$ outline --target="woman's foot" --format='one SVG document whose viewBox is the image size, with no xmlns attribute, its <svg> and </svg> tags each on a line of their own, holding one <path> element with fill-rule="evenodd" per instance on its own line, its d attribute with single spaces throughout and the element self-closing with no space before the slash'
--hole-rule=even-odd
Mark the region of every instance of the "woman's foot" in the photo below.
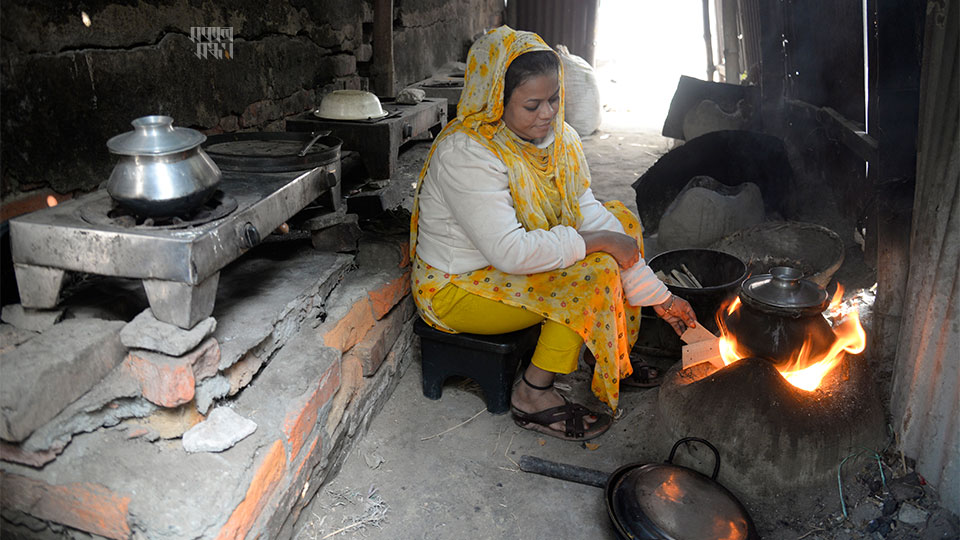
<svg viewBox="0 0 960 540">
<path fill-rule="evenodd" d="M 554 373 L 545 371 L 531 364 L 525 372 L 520 383 L 515 386 L 511 398 L 512 411 L 515 421 L 519 426 L 559 438 L 571 440 L 588 440 L 599 436 L 609 428 L 611 419 L 608 415 L 595 413 L 578 404 L 570 403 L 553 388 Z"/>
</svg>

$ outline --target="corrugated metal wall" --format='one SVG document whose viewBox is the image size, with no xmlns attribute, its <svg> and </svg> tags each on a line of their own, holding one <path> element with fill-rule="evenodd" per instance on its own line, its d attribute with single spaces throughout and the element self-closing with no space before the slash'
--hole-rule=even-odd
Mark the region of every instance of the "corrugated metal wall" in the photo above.
<svg viewBox="0 0 960 540">
<path fill-rule="evenodd" d="M 760 48 L 760 38 L 761 34 L 759 9 L 758 4 L 759 0 L 738 0 L 739 12 L 738 28 L 741 36 L 741 68 L 747 74 L 746 83 L 755 84 L 759 82 L 759 73 L 761 57 Z"/>
<path fill-rule="evenodd" d="M 891 408 L 903 452 L 917 460 L 917 471 L 940 491 L 943 506 L 960 514 L 960 119 L 958 92 L 960 85 L 960 42 L 958 0 L 936 0 L 928 2 L 923 52 L 916 189 L 910 250 L 910 266 L 897 355 Z"/>
<path fill-rule="evenodd" d="M 507 24 L 515 29 L 535 32 L 543 38 L 546 43 L 552 47 L 558 44 L 566 45 L 571 53 L 583 58 L 593 66 L 594 61 L 595 41 L 598 0 L 509 0 L 507 6 Z"/>
</svg>

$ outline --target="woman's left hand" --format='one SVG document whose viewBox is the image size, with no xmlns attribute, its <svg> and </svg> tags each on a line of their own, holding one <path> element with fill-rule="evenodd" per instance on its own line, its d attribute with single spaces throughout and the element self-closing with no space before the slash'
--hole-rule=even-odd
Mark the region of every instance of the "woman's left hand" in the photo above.
<svg viewBox="0 0 960 540">
<path fill-rule="evenodd" d="M 678 335 L 682 335 L 688 329 L 696 326 L 696 315 L 693 309 L 686 300 L 673 294 L 669 299 L 661 304 L 652 306 L 657 315 L 670 325 Z"/>
<path fill-rule="evenodd" d="M 639 247 L 636 240 L 631 236 L 621 233 L 610 231 L 579 231 L 584 240 L 587 254 L 600 251 L 608 253 L 615 259 L 621 268 L 629 268 L 636 264 L 640 257 Z"/>
</svg>

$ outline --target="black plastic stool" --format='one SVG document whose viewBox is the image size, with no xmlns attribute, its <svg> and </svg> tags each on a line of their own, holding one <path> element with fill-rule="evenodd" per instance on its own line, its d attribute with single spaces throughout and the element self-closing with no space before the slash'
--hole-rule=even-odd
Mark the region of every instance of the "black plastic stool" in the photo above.
<svg viewBox="0 0 960 540">
<path fill-rule="evenodd" d="M 457 375 L 467 377 L 479 384 L 483 392 L 488 411 L 493 414 L 503 414 L 509 411 L 512 386 L 518 367 L 531 356 L 536 346 L 540 330 L 539 324 L 515 332 L 494 335 L 452 334 L 436 330 L 417 317 L 413 330 L 421 339 L 422 373 L 423 396 L 437 401 L 441 398 L 444 382 L 448 377 Z"/>
</svg>

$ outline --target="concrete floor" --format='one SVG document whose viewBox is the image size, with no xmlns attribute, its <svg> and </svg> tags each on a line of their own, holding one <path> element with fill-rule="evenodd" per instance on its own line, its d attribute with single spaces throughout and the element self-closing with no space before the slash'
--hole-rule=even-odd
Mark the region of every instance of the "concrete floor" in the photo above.
<svg viewBox="0 0 960 540">
<path fill-rule="evenodd" d="M 525 454 L 610 472 L 627 463 L 664 461 L 673 442 L 659 435 L 655 414 L 657 389 L 625 390 L 621 398 L 622 415 L 607 434 L 589 444 L 563 441 L 518 428 L 508 415 L 497 416 L 487 413 L 477 387 L 468 381 L 448 381 L 441 401 L 431 401 L 422 396 L 419 363 L 413 363 L 405 372 L 396 391 L 372 422 L 359 447 L 351 452 L 337 477 L 322 489 L 302 516 L 297 538 L 437 539 L 472 538 L 532 539 L 577 538 L 612 539 L 616 537 L 609 524 L 602 489 L 567 482 L 518 471 L 517 462 Z M 596 194 L 601 200 L 619 199 L 635 210 L 636 205 L 632 182 L 670 148 L 672 140 L 663 138 L 655 131 L 598 132 L 584 140 Z M 745 501 L 765 538 L 797 538 L 836 511 L 836 489 L 813 493 L 789 493 L 759 501 Z M 601 407 L 589 390 L 588 372 L 582 365 L 579 371 L 557 379 L 571 397 L 591 407 Z M 419 167 L 410 162 L 401 169 L 410 174 Z M 421 147 L 408 155 L 413 159 L 426 153 Z M 813 535 L 807 538 L 837 538 L 841 536 Z"/>
</svg>

